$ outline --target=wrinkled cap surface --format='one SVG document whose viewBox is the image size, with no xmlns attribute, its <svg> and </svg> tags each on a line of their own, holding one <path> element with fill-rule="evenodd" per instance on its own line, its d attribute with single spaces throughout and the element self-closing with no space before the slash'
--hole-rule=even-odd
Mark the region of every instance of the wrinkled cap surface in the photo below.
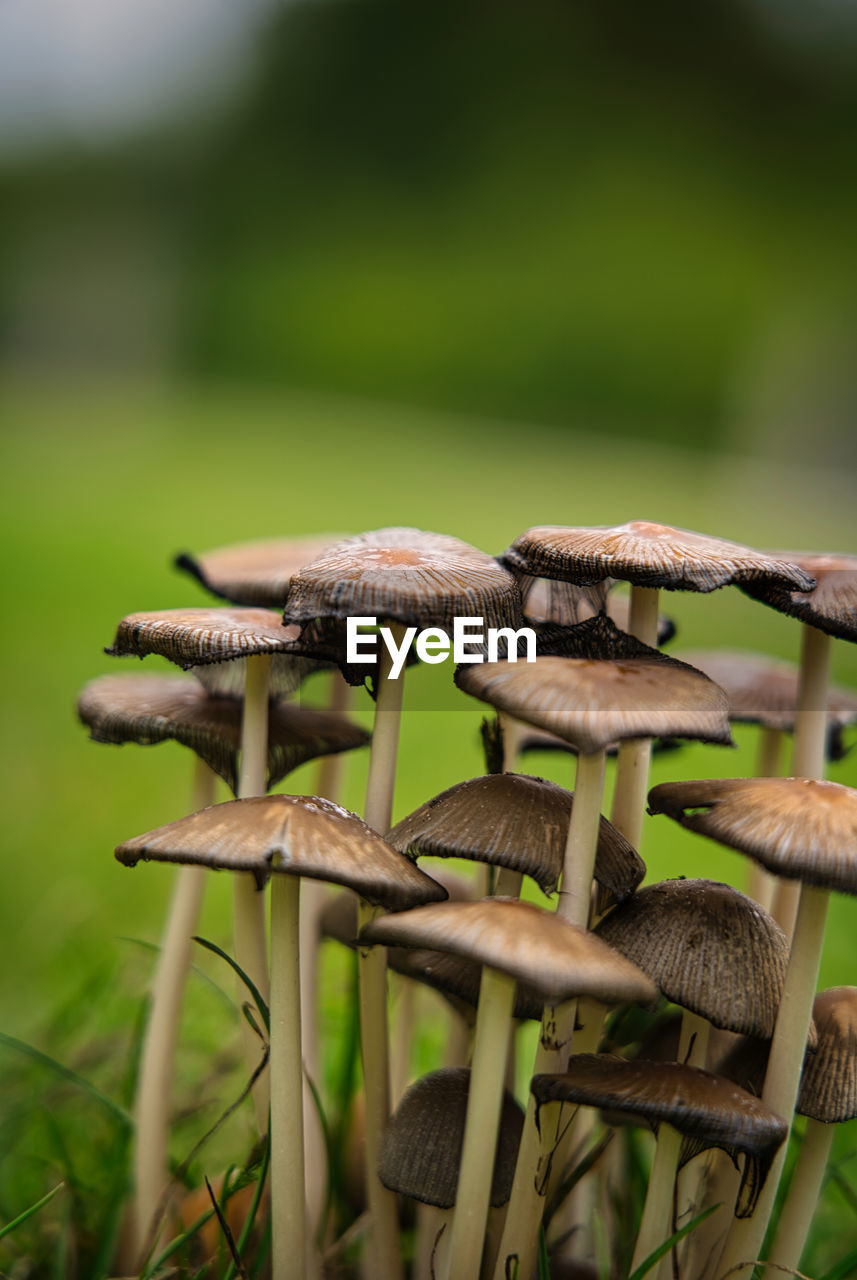
<svg viewBox="0 0 857 1280">
<path fill-rule="evenodd" d="M 707 592 L 723 586 L 762 580 L 780 582 L 789 589 L 810 590 L 814 579 L 794 564 L 735 543 L 653 522 L 637 521 L 614 527 L 574 527 L 548 526 L 532 528 L 520 536 L 500 559 L 514 571 L 539 577 L 557 578 L 588 585 L 610 576 L 648 587 Z"/>
<path fill-rule="evenodd" d="M 841 986 L 823 991 L 814 999 L 813 1014 L 818 1034 L 817 1047 L 805 1057 L 797 1111 L 823 1123 L 842 1123 L 854 1119 L 857 1114 L 857 986 Z"/>
<path fill-rule="evenodd" d="M 550 1101 L 568 1101 L 633 1115 L 653 1126 L 666 1121 L 700 1149 L 713 1146 L 747 1155 L 736 1216 L 750 1215 L 774 1157 L 788 1131 L 787 1123 L 754 1097 L 731 1082 L 706 1071 L 678 1063 L 631 1061 L 609 1055 L 584 1054 L 571 1056 L 565 1075 L 534 1075 L 530 1088 L 540 1105 Z"/>
<path fill-rule="evenodd" d="M 189 573 L 213 594 L 237 604 L 282 609 L 292 577 L 306 564 L 318 558 L 330 546 L 341 539 L 344 535 L 326 534 L 303 538 L 256 540 L 228 546 L 197 555 L 183 553 L 176 557 L 175 566 Z"/>
<path fill-rule="evenodd" d="M 387 837 L 393 847 L 414 856 L 461 857 L 503 866 L 531 876 L 547 895 L 555 892 L 561 872 L 574 794 L 545 779 L 509 773 L 488 775 L 463 782 L 434 797 L 396 825 Z M 618 901 L 634 892 L 646 873 L 643 861 L 617 829 L 601 816 L 594 877 L 612 901 Z"/>
<path fill-rule="evenodd" d="M 232 801 L 215 805 L 120 844 L 114 853 L 120 862 L 132 867 L 141 859 L 195 864 L 224 869 L 253 872 L 260 887 L 275 871 L 347 885 L 372 904 L 400 910 L 415 904 L 446 899 L 446 891 L 390 846 L 355 815 L 320 797 L 277 795 Z"/>
<path fill-rule="evenodd" d="M 380 623 L 386 620 L 424 627 L 452 628 L 454 617 L 481 617 L 486 627 L 523 626 L 519 588 L 511 574 L 491 557 L 457 538 L 409 528 L 390 528 L 365 533 L 339 542 L 293 577 L 284 612 L 285 622 L 302 622 L 324 617 L 375 616 Z"/>
<path fill-rule="evenodd" d="M 118 744 L 129 742 L 148 745 L 173 739 L 192 750 L 236 792 L 237 786 L 237 760 L 241 735 L 242 704 L 234 698 L 208 695 L 195 681 L 173 676 L 120 674 L 100 677 L 86 685 L 78 699 L 78 714 L 95 742 Z M 268 788 L 309 759 L 366 745 L 370 736 L 360 727 L 339 716 L 274 701 L 269 706 L 267 753 Z"/>
<path fill-rule="evenodd" d="M 391 1190 L 442 1208 L 451 1208 L 455 1203 L 465 1126 L 470 1076 L 468 1068 L 444 1068 L 421 1078 L 409 1087 L 386 1127 L 380 1143 L 378 1173 L 383 1184 Z M 496 1207 L 506 1203 L 510 1196 L 523 1121 L 523 1112 L 513 1097 L 504 1090 L 490 1198 L 490 1204 Z"/>
<path fill-rule="evenodd" d="M 299 627 L 285 627 L 276 613 L 268 610 L 251 608 L 199 608 L 183 610 L 176 609 L 130 614 L 120 621 L 112 646 L 105 651 L 114 656 L 132 655 L 142 658 L 151 654 L 158 654 L 185 669 L 215 663 L 220 663 L 257 654 L 271 654 L 284 651 L 299 637 Z"/>
<path fill-rule="evenodd" d="M 451 952 L 489 966 L 530 985 L 547 1002 L 557 1002 L 574 995 L 587 995 L 608 1004 L 629 1001 L 652 1002 L 656 996 L 656 986 L 625 958 L 597 938 L 552 914 L 518 899 L 498 897 L 470 902 L 447 902 L 442 911 L 432 906 L 376 918 L 359 935 L 361 943 L 422 947 Z"/>
<path fill-rule="evenodd" d="M 815 587 L 789 587 L 785 584 L 760 582 L 746 585 L 742 588 L 754 598 L 833 636 L 857 643 L 857 557 L 848 555 L 808 553 L 796 553 L 788 556 L 816 581 Z"/>
<path fill-rule="evenodd" d="M 857 791 L 837 783 L 803 778 L 761 778 L 688 781 L 661 784 L 650 791 L 648 798 L 649 813 L 665 813 L 684 826 L 752 856 L 773 873 L 809 884 L 857 895 Z"/>
<path fill-rule="evenodd" d="M 595 932 L 649 975 L 668 999 L 708 1019 L 715 1026 L 735 1032 L 771 1037 L 788 963 L 789 944 L 784 932 L 766 912 L 740 891 L 714 881 L 680 879 L 645 886 L 601 921 Z"/>
</svg>

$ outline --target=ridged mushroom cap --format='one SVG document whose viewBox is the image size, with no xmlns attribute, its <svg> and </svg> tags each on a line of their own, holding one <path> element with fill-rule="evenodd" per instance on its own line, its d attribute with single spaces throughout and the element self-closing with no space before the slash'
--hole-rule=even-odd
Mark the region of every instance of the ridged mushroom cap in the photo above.
<svg viewBox="0 0 857 1280">
<path fill-rule="evenodd" d="M 213 594 L 236 604 L 282 609 L 292 577 L 306 564 L 316 560 L 329 547 L 343 538 L 343 534 L 326 534 L 300 538 L 255 540 L 227 546 L 196 555 L 186 552 L 177 556 L 174 562 L 177 568 L 187 571 Z"/>
<path fill-rule="evenodd" d="M 377 918 L 365 926 L 358 937 L 361 943 L 422 947 L 451 952 L 496 969 L 530 985 L 547 1003 L 555 1003 L 574 995 L 586 995 L 607 1004 L 635 1001 L 650 1004 L 657 996 L 655 985 L 633 964 L 590 933 L 579 929 L 554 914 L 517 899 L 498 897 L 469 902 L 446 902 L 441 910 L 432 905 Z"/>
<path fill-rule="evenodd" d="M 857 641 L 857 557 L 849 555 L 810 553 L 789 554 L 790 559 L 816 580 L 816 587 L 789 587 L 784 584 L 760 582 L 743 586 L 744 590 L 754 598 L 833 636 L 853 642 Z"/>
<path fill-rule="evenodd" d="M 95 742 L 118 744 L 133 742 L 144 746 L 172 739 L 190 748 L 236 792 L 237 786 L 237 762 L 241 733 L 241 703 L 233 698 L 208 695 L 195 681 L 173 676 L 121 674 L 102 676 L 86 684 L 79 697 L 76 710 Z M 368 744 L 369 734 L 359 726 L 339 716 L 289 704 L 272 702 L 269 708 L 267 751 L 268 788 L 305 761 Z"/>
<path fill-rule="evenodd" d="M 796 1111 L 824 1123 L 841 1123 L 854 1119 L 857 1114 L 857 986 L 841 986 L 823 991 L 814 999 L 813 1014 L 818 1033 L 816 1051 L 806 1054 Z"/>
<path fill-rule="evenodd" d="M 205 865 L 214 868 L 253 872 L 260 887 L 274 871 L 347 885 L 371 903 L 390 909 L 402 909 L 420 903 L 444 900 L 447 891 L 389 846 L 357 816 L 324 798 L 278 795 L 232 801 L 210 807 L 120 844 L 114 853 L 119 861 L 133 867 L 140 859 Z"/>
<path fill-rule="evenodd" d="M 379 1152 L 378 1174 L 382 1183 L 390 1190 L 441 1208 L 451 1208 L 455 1203 L 464 1133 L 470 1080 L 470 1070 L 456 1067 L 437 1070 L 417 1081 L 408 1088 L 382 1135 Z M 497 1207 L 509 1201 L 523 1122 L 523 1112 L 513 1097 L 504 1091 L 490 1198 L 491 1205 Z"/>
<path fill-rule="evenodd" d="M 615 527 L 574 527 L 548 526 L 531 528 L 519 537 L 500 559 L 516 572 L 547 578 L 558 578 L 584 584 L 610 577 L 649 587 L 705 592 L 727 585 L 762 580 L 780 582 L 789 589 L 808 590 L 814 585 L 811 576 L 787 561 L 726 540 L 647 521 L 634 521 Z"/>
<path fill-rule="evenodd" d="M 551 782 L 524 774 L 488 774 L 453 786 L 427 802 L 397 824 L 387 837 L 393 847 L 412 856 L 461 857 L 490 863 L 525 873 L 535 880 L 546 894 L 554 893 L 560 877 L 574 794 Z M 616 828 L 601 816 L 594 877 L 605 892 L 607 901 L 620 901 L 635 890 L 645 876 L 644 862 Z"/>
<path fill-rule="evenodd" d="M 730 1153 L 741 1152 L 747 1156 L 736 1212 L 738 1218 L 751 1215 L 774 1156 L 789 1131 L 786 1122 L 763 1105 L 761 1101 L 720 1076 L 684 1064 L 623 1059 L 609 1055 L 584 1054 L 571 1056 L 565 1075 L 534 1075 L 530 1088 L 540 1105 L 550 1101 L 578 1103 L 632 1115 L 653 1126 L 667 1122 L 690 1141 L 692 1154 L 707 1147 L 721 1147 Z"/>
<path fill-rule="evenodd" d="M 493 558 L 455 537 L 399 527 L 368 532 L 339 542 L 293 577 L 284 612 L 286 622 L 303 622 L 323 617 L 371 616 L 410 625 L 451 629 L 455 616 L 482 616 L 486 627 L 521 626 L 522 622 L 520 594 L 513 576 Z"/>
<path fill-rule="evenodd" d="M 760 778 L 687 781 L 659 784 L 648 793 L 649 813 L 665 813 L 685 827 L 752 856 L 774 874 L 850 894 L 857 894 L 857 790 L 829 781 L 799 778 Z"/>
<path fill-rule="evenodd" d="M 652 978 L 666 998 L 709 1020 L 713 1025 L 735 1032 L 768 1037 L 772 1035 L 788 962 L 789 943 L 781 928 L 758 904 L 731 886 L 708 880 L 679 879 L 645 886 L 603 919 L 595 932 Z"/>
</svg>

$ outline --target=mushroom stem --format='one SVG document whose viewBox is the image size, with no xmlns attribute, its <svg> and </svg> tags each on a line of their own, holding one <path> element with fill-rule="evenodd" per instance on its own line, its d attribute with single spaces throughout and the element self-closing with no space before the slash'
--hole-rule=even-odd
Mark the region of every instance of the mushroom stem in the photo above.
<svg viewBox="0 0 857 1280">
<path fill-rule="evenodd" d="M 238 790 L 239 799 L 264 795 L 266 790 L 269 654 L 247 656 L 241 735 L 241 757 Z M 233 908 L 235 961 L 256 986 L 265 1002 L 269 994 L 264 893 L 259 890 L 252 872 L 239 872 L 234 875 Z M 258 1130 L 264 1134 L 268 1121 L 268 1082 L 264 1072 L 253 1087 L 253 1100 Z M 259 1039 L 251 1027 L 242 1017 L 242 1027 L 247 1064 L 251 1073 L 257 1069 L 260 1055 Z M 239 1001 L 243 1005 L 247 999 L 246 989 L 239 982 Z"/>
<path fill-rule="evenodd" d="M 466 1120 L 451 1237 L 448 1280 L 473 1280 L 479 1272 L 487 1221 L 504 1085 L 504 1073 L 498 1069 L 498 1063 L 505 1059 L 516 984 L 514 978 L 485 966 L 482 974 L 471 1070 Z"/>
<path fill-rule="evenodd" d="M 669 1227 L 672 1213 L 673 1191 L 678 1160 L 682 1142 L 682 1135 L 668 1123 L 662 1122 L 658 1128 L 658 1135 L 645 1203 L 631 1266 L 631 1272 L 635 1271 L 670 1234 Z"/>
<path fill-rule="evenodd" d="M 804 885 L 801 891 L 793 942 L 770 1053 L 762 1100 L 768 1108 L 791 1123 L 798 1090 L 820 961 L 829 894 L 828 890 Z M 752 1217 L 735 1220 L 721 1263 L 721 1272 L 725 1273 L 734 1267 L 736 1279 L 749 1276 L 754 1268 L 739 1265 L 759 1256 L 783 1167 L 788 1141 L 787 1137 L 776 1154 Z"/>
<path fill-rule="evenodd" d="M 169 1113 L 173 1066 L 185 981 L 190 964 L 191 948 L 205 886 L 205 868 L 186 866 L 178 869 L 162 942 L 141 1056 L 135 1111 L 135 1248 L 138 1254 L 147 1247 L 161 1199 L 169 1182 L 168 1149 Z M 192 803 L 193 812 L 206 807 L 214 801 L 215 775 L 201 759 L 196 759 Z"/>
<path fill-rule="evenodd" d="M 765 727 L 760 732 L 756 770 L 756 777 L 769 777 L 780 776 L 782 768 L 781 764 L 785 734 L 784 730 Z M 777 877 L 753 860 L 750 865 L 747 893 L 766 910 L 770 912 L 778 887 Z"/>
<path fill-rule="evenodd" d="M 271 1138 L 272 1280 L 306 1280 L 306 1213 L 304 1179 L 303 1089 L 299 968 L 299 912 L 300 878 L 287 874 L 274 874 L 271 887 L 271 945 L 270 1060 Z"/>
<path fill-rule="evenodd" d="M 366 1137 L 365 1148 L 367 1196 L 372 1220 L 375 1274 L 389 1280 L 398 1280 L 402 1273 L 396 1198 L 380 1181 L 377 1171 L 380 1138 L 389 1115 L 389 1080 L 386 969 L 386 953 L 384 947 L 360 948 L 358 965 L 360 994 L 361 1050 L 364 1080 Z M 386 645 L 379 659 L 376 703 L 365 806 L 366 823 L 383 836 L 390 830 L 404 678 L 390 679 L 392 659 Z M 375 917 L 375 908 L 360 900 L 357 924 L 360 930 Z M 405 628 L 395 624 L 390 628 L 398 647 L 402 642 Z"/>
<path fill-rule="evenodd" d="M 782 1269 L 797 1271 L 820 1193 L 836 1126 L 809 1118 L 800 1153 L 789 1188 L 772 1248 L 769 1255 L 769 1261 L 778 1265 L 778 1272 L 765 1271 L 765 1280 L 772 1280 L 773 1276 L 782 1274 Z"/>
<path fill-rule="evenodd" d="M 707 1019 L 685 1008 L 682 1015 L 677 1061 L 701 1069 L 706 1069 L 711 1024 Z M 677 1184 L 678 1211 L 676 1217 L 677 1222 L 690 1220 L 700 1193 L 704 1170 L 701 1161 L 696 1160 L 679 1172 L 678 1168 L 674 1169 L 672 1177 Z M 672 1274 L 671 1254 L 667 1254 L 660 1262 L 654 1276 L 654 1280 L 669 1280 Z M 672 1233 L 672 1224 L 669 1216 L 665 1222 L 664 1240 Z"/>
<path fill-rule="evenodd" d="M 636 739 L 621 743 L 619 747 L 611 820 L 635 850 L 639 850 L 651 759 L 651 739 Z M 654 649 L 657 645 L 659 589 L 631 585 L 629 632 L 642 642 Z"/>
</svg>

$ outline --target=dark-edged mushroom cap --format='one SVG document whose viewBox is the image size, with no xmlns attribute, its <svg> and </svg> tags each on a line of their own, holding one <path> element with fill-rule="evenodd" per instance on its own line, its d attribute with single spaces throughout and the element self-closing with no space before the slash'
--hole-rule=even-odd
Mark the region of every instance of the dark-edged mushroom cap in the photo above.
<svg viewBox="0 0 857 1280">
<path fill-rule="evenodd" d="M 851 894 L 857 894 L 857 790 L 829 781 L 799 778 L 763 778 L 686 781 L 659 784 L 648 793 L 649 813 L 665 813 L 684 826 L 752 856 L 776 875 Z"/>
<path fill-rule="evenodd" d="M 86 684 L 76 704 L 80 719 L 88 727 L 93 741 L 115 744 L 132 742 L 145 746 L 173 739 L 192 750 L 236 792 L 237 786 L 237 762 L 241 731 L 241 704 L 235 698 L 210 696 L 194 681 L 172 676 L 123 674 L 102 676 Z M 359 726 L 339 716 L 274 701 L 269 707 L 267 787 L 272 786 L 306 760 L 366 745 L 370 735 Z"/>
<path fill-rule="evenodd" d="M 387 1125 L 380 1143 L 378 1175 L 388 1189 L 441 1208 L 451 1208 L 455 1203 L 464 1133 L 470 1080 L 470 1069 L 454 1067 L 437 1070 L 417 1081 L 409 1087 Z M 491 1205 L 497 1207 L 507 1202 L 510 1196 L 523 1122 L 523 1112 L 513 1097 L 504 1091 L 490 1199 Z"/>
<path fill-rule="evenodd" d="M 431 905 L 376 918 L 359 933 L 360 943 L 423 947 L 450 952 L 489 966 L 530 985 L 547 1004 L 584 994 L 607 1004 L 635 1001 L 649 1004 L 656 998 L 656 987 L 638 968 L 602 941 L 551 913 L 517 899 L 498 897 L 470 902 L 446 902 L 442 911 Z"/>
<path fill-rule="evenodd" d="M 488 555 L 454 537 L 407 528 L 389 528 L 365 533 L 339 542 L 293 577 L 284 613 L 286 622 L 304 622 L 324 617 L 370 616 L 412 625 L 451 629 L 455 616 L 480 616 L 486 627 L 522 626 L 520 594 L 513 576 Z"/>
<path fill-rule="evenodd" d="M 120 844 L 114 852 L 119 861 L 133 867 L 140 859 L 198 864 L 224 869 L 252 872 L 261 887 L 274 871 L 344 884 L 372 903 L 392 909 L 446 899 L 446 891 L 388 845 L 358 817 L 325 798 L 277 795 L 232 801 L 213 806 Z"/>
<path fill-rule="evenodd" d="M 387 837 L 393 847 L 412 856 L 460 857 L 497 864 L 531 876 L 547 895 L 555 891 L 560 876 L 574 794 L 545 779 L 508 773 L 486 775 L 457 784 L 430 800 L 396 825 Z M 608 901 L 619 901 L 633 893 L 645 875 L 645 864 L 617 829 L 602 815 L 594 875 Z"/>
<path fill-rule="evenodd" d="M 813 1014 L 818 1034 L 816 1049 L 805 1056 L 797 1111 L 823 1123 L 841 1123 L 854 1119 L 857 1114 L 857 986 L 842 986 L 825 990 L 815 997 Z"/>
<path fill-rule="evenodd" d="M 815 588 L 762 582 L 743 585 L 742 589 L 754 598 L 827 633 L 838 638 L 857 642 L 857 557 L 848 555 L 811 553 L 800 552 L 788 557 L 816 581 Z"/>
<path fill-rule="evenodd" d="M 768 1037 L 772 1035 L 788 962 L 789 942 L 780 927 L 758 904 L 736 889 L 716 881 L 680 879 L 647 885 L 605 917 L 595 932 L 649 975 L 667 998 L 727 1030 Z"/>
<path fill-rule="evenodd" d="M 623 1059 L 609 1055 L 581 1054 L 570 1057 L 567 1072 L 561 1075 L 535 1075 L 530 1087 L 539 1104 L 553 1101 L 577 1103 L 633 1115 L 654 1127 L 665 1121 L 690 1141 L 690 1155 L 710 1146 L 722 1147 L 734 1158 L 737 1151 L 747 1156 L 735 1216 L 751 1216 L 772 1160 L 787 1134 L 788 1125 L 753 1096 L 732 1083 L 709 1072 L 682 1064 Z"/>
<path fill-rule="evenodd" d="M 513 571 L 539 577 L 557 578 L 584 584 L 611 577 L 648 587 L 707 592 L 725 585 L 759 581 L 781 581 L 788 589 L 809 590 L 814 582 L 809 574 L 784 560 L 729 541 L 652 522 L 634 521 L 616 527 L 571 527 L 551 526 L 532 528 L 520 536 L 500 559 Z"/>
<path fill-rule="evenodd" d="M 237 604 L 282 609 L 292 577 L 306 564 L 318 558 L 332 545 L 343 538 L 343 534 L 327 534 L 291 539 L 282 538 L 250 541 L 224 547 L 197 555 L 182 553 L 175 558 L 175 566 L 190 573 L 212 594 Z"/>
</svg>

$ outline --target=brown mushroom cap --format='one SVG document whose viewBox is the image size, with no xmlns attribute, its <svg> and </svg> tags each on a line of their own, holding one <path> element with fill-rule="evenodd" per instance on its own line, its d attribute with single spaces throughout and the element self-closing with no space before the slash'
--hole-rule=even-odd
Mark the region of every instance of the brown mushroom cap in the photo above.
<svg viewBox="0 0 857 1280">
<path fill-rule="evenodd" d="M 534 1075 L 530 1088 L 540 1105 L 550 1101 L 573 1102 L 637 1116 L 653 1126 L 665 1121 L 693 1143 L 693 1153 L 706 1147 L 718 1146 L 732 1154 L 743 1151 L 747 1158 L 735 1216 L 750 1216 L 773 1159 L 789 1130 L 785 1121 L 740 1087 L 707 1071 L 677 1063 L 631 1061 L 609 1055 L 572 1055 L 565 1075 Z"/>
<path fill-rule="evenodd" d="M 434 1071 L 409 1087 L 384 1131 L 380 1145 L 378 1171 L 381 1181 L 391 1190 L 442 1208 L 450 1208 L 455 1204 L 465 1125 L 470 1081 L 470 1069 L 455 1067 Z M 504 1091 L 490 1199 L 490 1204 L 496 1207 L 506 1203 L 510 1196 L 523 1121 L 523 1112 L 513 1097 Z"/>
<path fill-rule="evenodd" d="M 726 585 L 760 581 L 780 582 L 789 589 L 810 590 L 814 580 L 794 564 L 725 540 L 646 521 L 635 521 L 615 527 L 574 528 L 554 526 L 531 528 L 519 537 L 500 559 L 513 571 L 539 577 L 562 579 L 584 584 L 611 577 L 648 587 L 707 592 Z"/>
<path fill-rule="evenodd" d="M 277 795 L 232 801 L 212 806 L 118 845 L 114 856 L 127 866 L 134 866 L 140 859 L 194 864 L 253 873 L 260 887 L 274 871 L 344 884 L 371 903 L 393 909 L 446 899 L 446 891 L 388 845 L 357 816 L 321 797 Z"/>
<path fill-rule="evenodd" d="M 659 784 L 648 793 L 649 813 L 665 813 L 684 826 L 752 856 L 774 874 L 846 893 L 857 894 L 857 790 L 829 781 L 798 778 L 765 778 L 688 781 Z"/>
<path fill-rule="evenodd" d="M 796 553 L 788 558 L 816 580 L 816 587 L 789 587 L 785 584 L 758 582 L 741 586 L 743 590 L 754 598 L 833 636 L 853 642 L 857 641 L 857 557 L 848 555 L 809 553 Z"/>
<path fill-rule="evenodd" d="M 513 576 L 491 557 L 457 538 L 408 528 L 391 528 L 374 531 L 341 541 L 293 577 L 284 612 L 286 622 L 304 622 L 323 617 L 370 616 L 411 625 L 451 628 L 456 616 L 481 616 L 486 627 L 522 626 L 520 594 Z"/>
<path fill-rule="evenodd" d="M 446 902 L 441 911 L 433 905 L 377 918 L 365 927 L 358 936 L 361 943 L 423 947 L 450 952 L 474 960 L 528 983 L 545 1002 L 552 1003 L 583 994 L 608 1004 L 632 1001 L 651 1003 L 656 997 L 656 986 L 626 959 L 593 935 L 567 923 L 556 915 L 516 899 L 497 897 L 470 902 Z"/>
<path fill-rule="evenodd" d="M 775 921 L 750 898 L 730 886 L 713 881 L 679 879 L 646 886 L 600 921 L 596 933 L 653 978 L 666 998 L 706 1018 L 718 1028 L 760 1036 L 772 1036 L 790 951 L 787 938 Z"/>
<path fill-rule="evenodd" d="M 854 1119 L 857 1114 L 857 986 L 842 986 L 822 991 L 814 1001 L 813 1014 L 818 1033 L 816 1050 L 806 1055 L 796 1111 L 824 1123 L 841 1123 Z"/>
<path fill-rule="evenodd" d="M 237 762 L 241 732 L 241 704 L 235 698 L 210 696 L 194 681 L 172 676 L 120 674 L 100 677 L 86 684 L 76 705 L 81 721 L 89 727 L 92 741 L 122 745 L 130 741 L 144 746 L 172 739 L 191 749 L 236 792 L 237 786 Z M 274 702 L 270 704 L 267 744 L 269 788 L 305 761 L 368 744 L 369 734 L 359 726 L 339 716 L 289 704 Z"/>
<path fill-rule="evenodd" d="M 508 773 L 486 775 L 455 785 L 431 799 L 397 824 L 386 838 L 393 847 L 412 856 L 461 857 L 503 866 L 531 876 L 547 895 L 555 891 L 560 877 L 574 794 L 545 779 Z M 610 901 L 619 901 L 633 893 L 645 875 L 645 864 L 617 829 L 602 815 L 594 876 Z"/>
<path fill-rule="evenodd" d="M 306 564 L 318 558 L 333 544 L 341 540 L 344 534 L 327 534 L 291 539 L 254 540 L 209 551 L 196 556 L 191 553 L 182 553 L 175 558 L 175 566 L 190 573 L 211 593 L 236 604 L 282 609 L 292 577 Z"/>
</svg>

